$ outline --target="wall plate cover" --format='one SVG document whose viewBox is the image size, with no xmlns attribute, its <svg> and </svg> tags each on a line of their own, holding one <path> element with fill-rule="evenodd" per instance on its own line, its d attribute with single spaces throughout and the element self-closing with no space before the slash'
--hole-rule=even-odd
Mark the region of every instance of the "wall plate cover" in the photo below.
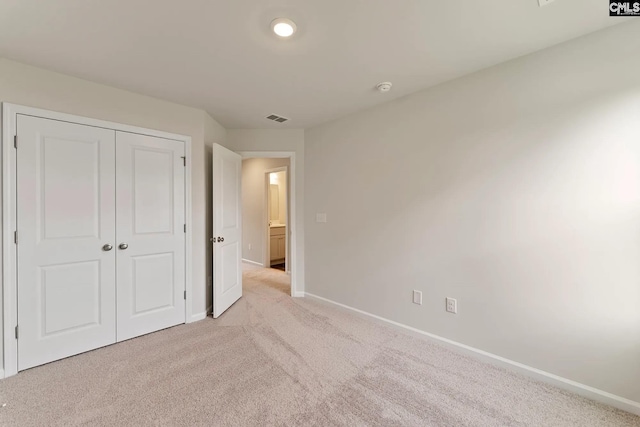
<svg viewBox="0 0 640 427">
<path fill-rule="evenodd" d="M 415 304 L 422 305 L 422 292 L 420 291 L 414 290 L 413 293 L 413 303 Z"/>
<path fill-rule="evenodd" d="M 450 313 L 457 314 L 457 300 L 453 298 L 446 298 L 446 311 Z"/>
</svg>

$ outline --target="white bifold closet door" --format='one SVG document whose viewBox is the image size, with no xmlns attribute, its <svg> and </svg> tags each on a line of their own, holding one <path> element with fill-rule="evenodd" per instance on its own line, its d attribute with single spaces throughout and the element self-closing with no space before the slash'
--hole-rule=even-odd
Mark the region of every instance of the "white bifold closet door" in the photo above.
<svg viewBox="0 0 640 427">
<path fill-rule="evenodd" d="M 17 119 L 17 213 L 18 341 L 18 369 L 22 370 L 181 323 L 185 322 L 184 279 L 185 255 L 184 212 L 184 146 L 182 142 L 30 116 L 19 115 Z"/>
</svg>

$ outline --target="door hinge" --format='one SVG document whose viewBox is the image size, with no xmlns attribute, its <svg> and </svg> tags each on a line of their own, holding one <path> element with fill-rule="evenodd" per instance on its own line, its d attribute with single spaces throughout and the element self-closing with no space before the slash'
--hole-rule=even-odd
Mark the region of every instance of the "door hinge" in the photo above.
<svg viewBox="0 0 640 427">
<path fill-rule="evenodd" d="M 14 135 L 14 148 L 18 149 L 17 148 L 17 135 Z"/>
<path fill-rule="evenodd" d="M 185 289 L 184 294 L 184 300 L 188 299 L 187 298 L 187 292 Z"/>
<path fill-rule="evenodd" d="M 16 324 L 15 331 L 15 338 L 18 339 L 19 337 L 19 330 L 17 325 Z"/>
<path fill-rule="evenodd" d="M 183 159 L 183 166 L 187 167 L 186 166 L 186 157 L 184 156 L 180 157 Z"/>
<path fill-rule="evenodd" d="M 184 233 L 188 232 L 187 231 L 187 228 L 185 223 L 184 225 Z"/>
<path fill-rule="evenodd" d="M 17 231 L 14 231 L 14 243 L 17 244 L 18 242 L 18 236 Z"/>
</svg>

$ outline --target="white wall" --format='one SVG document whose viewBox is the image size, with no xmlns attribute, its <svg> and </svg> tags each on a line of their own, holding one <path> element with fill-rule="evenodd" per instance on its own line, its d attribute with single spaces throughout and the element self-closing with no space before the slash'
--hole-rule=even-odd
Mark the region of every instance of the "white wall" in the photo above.
<svg viewBox="0 0 640 427">
<path fill-rule="evenodd" d="M 205 162 L 207 158 L 205 146 L 205 137 L 208 145 L 213 142 L 225 143 L 226 131 L 203 111 L 136 94 L 126 91 L 33 67 L 0 58 L 0 101 L 24 105 L 83 116 L 191 136 L 192 140 L 192 227 L 193 233 L 192 310 L 195 315 L 205 312 L 210 303 L 206 298 L 206 246 L 207 242 L 206 219 L 206 208 L 211 192 L 205 190 L 206 177 L 211 176 L 210 171 L 205 174 Z M 0 323 L 2 315 L 0 305 Z"/>
<path fill-rule="evenodd" d="M 305 135 L 306 291 L 635 401 L 640 403 L 640 132 L 640 58 L 635 40 L 640 40 L 640 21 L 632 21 L 306 131 Z M 445 297 L 458 298 L 459 315 L 445 313 Z M 413 288 L 424 292 L 423 306 L 411 303 Z M 328 223 L 315 223 L 315 213 L 328 213 Z"/>
<path fill-rule="evenodd" d="M 266 257 L 266 226 L 265 222 L 267 215 L 265 211 L 266 207 L 265 190 L 267 170 L 289 165 L 289 158 L 253 158 L 242 160 L 242 192 L 243 226 L 242 249 L 243 258 L 266 266 L 270 264 Z"/>
<path fill-rule="evenodd" d="M 297 214 L 296 222 L 288 221 L 288 225 L 293 233 L 292 239 L 295 243 L 297 249 L 296 258 L 295 286 L 294 293 L 299 296 L 305 290 L 305 273 L 304 269 L 305 255 L 304 207 L 305 189 L 305 151 L 304 130 L 298 129 L 275 130 L 271 129 L 245 130 L 231 129 L 227 131 L 227 141 L 229 148 L 237 152 L 264 151 L 277 152 L 290 151 L 295 153 L 295 194 L 296 198 L 295 207 Z"/>
</svg>

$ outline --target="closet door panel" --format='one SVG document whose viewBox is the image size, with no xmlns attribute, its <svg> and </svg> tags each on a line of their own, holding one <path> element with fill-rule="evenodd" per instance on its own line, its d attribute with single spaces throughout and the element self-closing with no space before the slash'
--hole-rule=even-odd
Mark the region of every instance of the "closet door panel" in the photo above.
<svg viewBox="0 0 640 427">
<path fill-rule="evenodd" d="M 185 238 L 184 227 L 185 221 L 184 170 L 184 142 L 123 132 L 116 132 L 117 205 L 116 212 L 117 234 L 117 296 L 118 304 L 117 341 L 124 340 L 185 322 Z"/>
<path fill-rule="evenodd" d="M 20 335 L 18 342 L 18 369 L 22 370 L 113 343 L 116 339 L 115 262 L 115 251 L 107 249 L 115 244 L 115 131 L 89 126 L 18 114 L 17 129 L 19 144 L 17 151 L 17 219 L 18 323 Z"/>
</svg>

